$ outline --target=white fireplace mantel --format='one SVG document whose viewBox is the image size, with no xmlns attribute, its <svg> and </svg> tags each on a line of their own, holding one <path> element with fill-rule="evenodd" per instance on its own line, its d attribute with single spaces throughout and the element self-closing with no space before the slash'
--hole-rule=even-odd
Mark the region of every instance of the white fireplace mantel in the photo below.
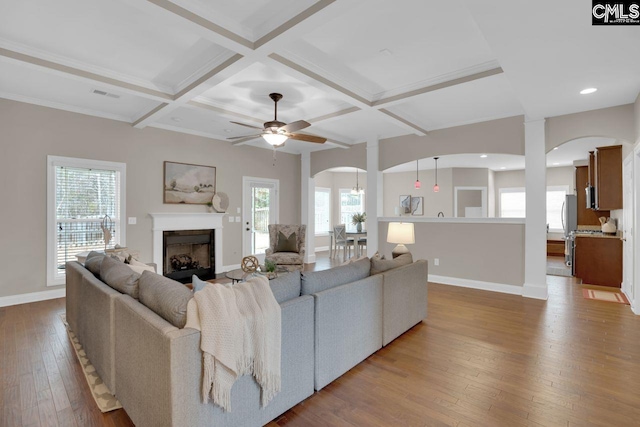
<svg viewBox="0 0 640 427">
<path fill-rule="evenodd" d="M 223 266 L 222 251 L 222 234 L 224 213 L 150 213 L 152 220 L 153 246 L 153 261 L 158 267 L 159 272 L 161 273 L 163 264 L 163 231 L 191 230 L 207 230 L 212 229 L 216 230 L 214 239 L 215 253 L 215 272 L 218 273 Z"/>
</svg>

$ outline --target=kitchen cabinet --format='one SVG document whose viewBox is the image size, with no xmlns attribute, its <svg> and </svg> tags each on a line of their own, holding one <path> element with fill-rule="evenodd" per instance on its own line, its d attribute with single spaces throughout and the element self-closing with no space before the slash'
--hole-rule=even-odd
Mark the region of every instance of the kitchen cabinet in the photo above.
<svg viewBox="0 0 640 427">
<path fill-rule="evenodd" d="M 574 265 L 574 275 L 582 280 L 583 284 L 597 285 L 615 287 L 621 287 L 622 279 L 622 239 L 613 237 L 584 236 L 576 235 L 575 240 Z"/>
<path fill-rule="evenodd" d="M 589 171 L 587 166 L 580 166 L 575 168 L 576 177 L 575 184 L 576 182 L 577 205 L 577 225 L 591 225 L 600 226 L 599 217 L 603 216 L 607 217 L 611 216 L 609 211 L 598 211 L 586 208 L 586 197 L 585 188 L 587 187 L 589 180 Z"/>
<path fill-rule="evenodd" d="M 603 147 L 597 147 L 595 154 L 594 182 L 595 192 L 595 202 L 597 210 L 611 210 L 623 208 L 622 191 L 622 145 L 617 146 Z"/>
</svg>

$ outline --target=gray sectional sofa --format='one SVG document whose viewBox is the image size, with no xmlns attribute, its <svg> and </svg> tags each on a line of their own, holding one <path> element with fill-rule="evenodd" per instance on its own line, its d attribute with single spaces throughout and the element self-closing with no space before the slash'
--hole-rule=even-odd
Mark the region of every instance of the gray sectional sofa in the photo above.
<svg viewBox="0 0 640 427">
<path fill-rule="evenodd" d="M 350 264 L 319 272 L 292 272 L 269 282 L 282 311 L 282 385 L 280 393 L 264 408 L 260 408 L 260 388 L 251 376 L 240 377 L 232 389 L 232 411 L 227 413 L 211 403 L 203 404 L 201 400 L 202 362 L 199 331 L 184 327 L 183 317 L 191 291 L 182 284 L 150 272 L 129 276 L 122 265 L 114 267 L 111 261 L 104 262 L 101 270 L 92 262 L 94 274 L 77 262 L 67 263 L 67 320 L 105 384 L 110 387 L 136 426 L 252 426 L 265 424 L 322 388 L 426 317 L 427 293 L 427 262 L 419 261 L 370 276 L 371 261 L 367 258 Z M 105 271 L 104 265 L 118 269 L 117 273 Z M 117 282 L 106 284 L 99 277 Z"/>
</svg>

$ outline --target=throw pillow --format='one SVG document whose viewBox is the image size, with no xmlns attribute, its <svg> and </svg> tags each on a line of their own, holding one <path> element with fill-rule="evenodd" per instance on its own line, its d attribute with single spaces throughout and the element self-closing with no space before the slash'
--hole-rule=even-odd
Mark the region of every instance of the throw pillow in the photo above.
<svg viewBox="0 0 640 427">
<path fill-rule="evenodd" d="M 145 270 L 140 278 L 140 301 L 141 303 L 177 328 L 184 328 L 186 321 L 186 315 L 188 302 L 193 296 L 192 292 L 184 285 L 178 282 L 163 276 Z"/>
<path fill-rule="evenodd" d="M 134 259 L 131 259 L 129 263 L 125 265 L 128 265 L 130 269 L 139 274 L 141 274 L 145 271 L 155 272 L 155 271 L 154 267 L 141 262 Z"/>
<path fill-rule="evenodd" d="M 312 272 L 306 272 L 302 274 L 301 283 L 301 294 L 304 295 L 314 294 L 322 291 L 328 289 L 348 283 L 363 279 L 370 275 L 370 262 L 368 258 L 346 265 L 335 267 L 327 270 Z"/>
<path fill-rule="evenodd" d="M 413 261 L 411 253 L 406 253 L 401 255 L 400 255 L 393 259 L 389 260 L 378 258 L 371 258 L 371 275 L 378 274 L 388 270 L 413 263 Z"/>
<path fill-rule="evenodd" d="M 301 288 L 301 278 L 300 271 L 294 271 L 289 273 L 283 274 L 274 279 L 269 281 L 269 284 L 277 302 L 281 303 L 300 296 Z"/>
<path fill-rule="evenodd" d="M 274 252 L 298 252 L 297 243 L 297 235 L 295 231 L 288 237 L 284 236 L 284 234 L 279 230 L 278 237 L 276 246 Z"/>
<path fill-rule="evenodd" d="M 96 252 L 90 252 L 85 261 L 84 266 L 92 273 L 97 277 L 100 277 L 100 271 L 103 260 L 105 256 L 104 254 L 100 254 Z"/>
<path fill-rule="evenodd" d="M 201 280 L 198 276 L 194 275 L 192 277 L 192 287 L 193 293 L 197 292 L 203 289 L 208 283 L 208 282 Z"/>
<path fill-rule="evenodd" d="M 100 274 L 101 280 L 109 286 L 118 291 L 127 294 L 136 299 L 138 299 L 138 281 L 141 275 L 133 271 L 125 264 L 115 259 L 104 256 L 100 269 Z"/>
</svg>

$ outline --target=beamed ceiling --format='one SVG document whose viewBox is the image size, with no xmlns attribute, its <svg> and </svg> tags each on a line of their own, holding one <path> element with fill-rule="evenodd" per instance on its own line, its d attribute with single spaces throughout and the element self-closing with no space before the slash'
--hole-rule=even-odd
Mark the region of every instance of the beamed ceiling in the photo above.
<svg viewBox="0 0 640 427">
<path fill-rule="evenodd" d="M 424 135 L 431 130 L 524 114 L 534 119 L 630 103 L 640 91 L 639 27 L 592 27 L 590 20 L 590 5 L 581 0 L 500 1 L 364 0 L 248 0 L 244 1 L 164 0 L 34 0 L 28 1 L 0 0 L 0 97 L 127 122 L 136 128 L 155 127 L 222 140 L 254 133 L 250 128 L 230 123 L 236 121 L 259 127 L 273 117 L 273 104 L 267 95 L 272 92 L 283 93 L 278 119 L 287 122 L 304 119 L 313 125 L 303 131 L 329 138 L 324 146 L 289 140 L 283 150 L 294 153 L 354 145 L 370 137 L 387 138 L 409 134 Z M 269 147 L 260 138 L 235 143 Z M 588 96 L 579 95 L 580 89 L 597 86 L 598 92 Z"/>
</svg>

